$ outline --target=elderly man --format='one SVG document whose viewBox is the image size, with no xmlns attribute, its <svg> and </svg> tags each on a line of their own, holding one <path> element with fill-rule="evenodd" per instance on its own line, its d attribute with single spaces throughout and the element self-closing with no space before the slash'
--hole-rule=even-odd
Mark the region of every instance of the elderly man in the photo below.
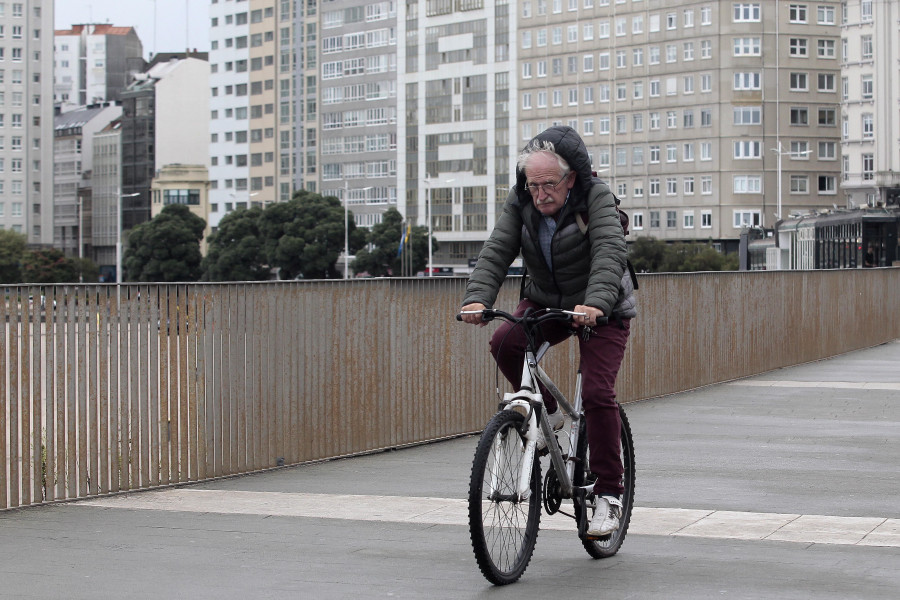
<svg viewBox="0 0 900 600">
<path fill-rule="evenodd" d="M 599 538 L 619 529 L 623 468 L 620 457 L 620 422 L 614 387 L 629 336 L 630 320 L 636 313 L 633 285 L 626 266 L 626 245 L 613 194 L 606 185 L 593 178 L 589 156 L 581 137 L 570 127 L 556 126 L 544 131 L 529 142 L 517 160 L 516 183 L 468 281 L 462 309 L 464 322 L 481 324 L 480 310 L 492 306 L 511 263 L 521 252 L 528 276 L 524 289 L 524 297 L 514 313 L 520 317 L 527 308 L 559 307 L 584 314 L 574 318 L 575 326 L 589 328 L 579 336 L 584 406 L 590 455 L 590 471 L 596 478 L 593 488 L 599 503 L 586 535 Z M 490 349 L 502 373 L 514 385 L 518 385 L 524 356 L 525 340 L 520 329 L 506 322 L 492 334 Z M 569 325 L 549 321 L 541 331 L 543 339 L 554 345 L 570 337 Z M 551 395 L 542 389 L 551 425 L 558 430 L 565 420 Z M 608 317 L 608 321 L 598 324 L 598 317 Z"/>
</svg>

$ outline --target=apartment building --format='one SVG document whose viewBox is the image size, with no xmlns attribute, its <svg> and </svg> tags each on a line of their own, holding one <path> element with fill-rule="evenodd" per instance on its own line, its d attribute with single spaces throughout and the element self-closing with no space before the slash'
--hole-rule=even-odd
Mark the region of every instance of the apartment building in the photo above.
<svg viewBox="0 0 900 600">
<path fill-rule="evenodd" d="M 515 174 L 513 161 L 519 141 L 510 136 L 517 124 L 516 81 L 515 15 L 510 12 L 516 4 L 501 0 L 490 2 L 474 1 L 451 3 L 406 3 L 399 21 L 398 82 L 398 177 L 401 187 L 400 210 L 412 224 L 429 225 L 440 246 L 432 261 L 435 267 L 465 268 L 469 260 L 477 256 L 505 201 Z"/>
<path fill-rule="evenodd" d="M 116 228 L 120 221 L 122 229 L 121 242 L 127 247 L 128 232 L 135 226 L 151 219 L 151 184 L 159 169 L 168 164 L 206 164 L 209 132 L 208 107 L 209 66 L 204 53 L 161 53 L 156 55 L 146 71 L 135 76 L 135 80 L 121 93 L 122 116 L 113 126 L 94 138 L 104 137 L 99 156 L 95 150 L 94 190 L 93 199 L 94 215 L 92 239 L 97 263 L 108 277 L 115 275 L 116 244 L 121 243 Z"/>
<path fill-rule="evenodd" d="M 295 114 L 295 87 L 302 76 L 295 68 L 295 56 L 303 54 L 297 43 L 295 29 L 305 18 L 304 6 L 293 0 L 213 0 L 210 5 L 210 33 L 209 130 L 208 147 L 210 170 L 210 224 L 214 230 L 222 217 L 233 210 L 253 205 L 260 206 L 290 199 L 294 190 L 301 187 L 295 166 L 296 158 L 303 150 L 294 142 L 298 118 Z M 309 14 L 316 19 L 316 2 L 308 5 Z"/>
<path fill-rule="evenodd" d="M 53 245 L 69 256 L 82 256 L 93 260 L 91 227 L 92 209 L 91 179 L 93 167 L 93 136 L 121 116 L 122 108 L 114 103 L 102 103 L 58 113 L 54 118 L 54 130 L 55 136 L 53 146 L 54 175 L 53 190 Z"/>
<path fill-rule="evenodd" d="M 896 111 L 900 100 L 900 3 L 868 0 L 848 0 L 843 2 L 840 22 L 842 70 L 841 82 L 842 172 L 841 186 L 849 206 L 883 206 L 900 204 L 900 149 L 897 142 L 900 137 L 900 114 Z"/>
<path fill-rule="evenodd" d="M 519 120 L 515 141 L 522 143 L 549 125 L 568 124 L 582 133 L 596 169 L 621 199 L 623 208 L 631 212 L 633 235 L 670 240 L 712 239 L 725 249 L 736 248 L 742 227 L 753 226 L 771 227 L 779 217 L 807 207 L 830 205 L 837 197 L 839 128 L 837 124 L 840 32 L 836 18 L 840 2 L 739 2 L 636 0 L 522 0 L 519 18 Z"/>
<path fill-rule="evenodd" d="M 54 68 L 53 101 L 63 112 L 88 105 L 116 100 L 120 91 L 129 85 L 134 75 L 143 71 L 145 66 L 142 43 L 133 27 L 125 27 L 108 24 L 77 24 L 66 30 L 56 30 L 54 40 Z"/>
<path fill-rule="evenodd" d="M 320 194 L 340 198 L 352 211 L 357 225 L 370 227 L 380 222 L 386 208 L 397 206 L 397 99 L 398 77 L 397 44 L 397 5 L 394 1 L 356 2 L 325 1 L 320 5 L 318 103 L 319 127 L 316 132 L 319 164 L 317 169 Z"/>
<path fill-rule="evenodd" d="M 53 2 L 49 0 L 34 0 L 27 2 L 0 1 L 0 227 L 25 234 L 29 245 L 50 245 L 53 239 L 53 106 L 49 100 L 52 96 L 53 52 Z"/>
</svg>

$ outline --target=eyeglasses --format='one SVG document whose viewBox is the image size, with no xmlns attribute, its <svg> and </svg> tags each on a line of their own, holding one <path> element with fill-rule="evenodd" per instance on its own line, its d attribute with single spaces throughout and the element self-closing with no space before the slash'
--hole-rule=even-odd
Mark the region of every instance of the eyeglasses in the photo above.
<svg viewBox="0 0 900 600">
<path fill-rule="evenodd" d="M 549 194 L 556 190 L 559 185 L 567 179 L 568 174 L 555 183 L 547 182 L 539 184 L 534 182 L 526 183 L 526 187 L 532 196 L 537 195 L 541 189 L 545 194 Z"/>
</svg>

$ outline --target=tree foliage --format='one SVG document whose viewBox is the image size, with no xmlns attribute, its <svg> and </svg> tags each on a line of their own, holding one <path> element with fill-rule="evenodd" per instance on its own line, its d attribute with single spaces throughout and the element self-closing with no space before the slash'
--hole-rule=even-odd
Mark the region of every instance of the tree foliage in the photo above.
<svg viewBox="0 0 900 600">
<path fill-rule="evenodd" d="M 345 232 L 345 211 L 339 200 L 332 196 L 327 197 L 304 191 L 298 191 L 290 201 L 271 205 L 263 211 L 259 221 L 259 230 L 263 240 L 263 252 L 269 266 L 276 269 L 279 279 L 294 279 L 299 277 L 307 279 L 330 278 L 341 277 L 335 263 L 344 248 Z M 356 230 L 355 219 L 349 218 L 347 224 L 351 252 L 361 239 Z"/>
<path fill-rule="evenodd" d="M 77 259 L 68 259 L 61 250 L 54 248 L 44 248 L 27 252 L 23 255 L 22 266 L 22 283 L 41 283 L 45 284 L 58 283 L 73 283 L 79 281 L 79 273 Z"/>
<path fill-rule="evenodd" d="M 128 239 L 128 247 L 124 257 L 127 280 L 146 282 L 182 282 L 197 281 L 201 273 L 201 261 L 200 244 L 206 224 L 204 220 L 191 212 L 187 206 L 178 204 L 169 204 L 156 217 L 133 228 Z"/>
<path fill-rule="evenodd" d="M 374 277 L 399 276 L 406 274 L 414 274 L 425 269 L 427 265 L 428 241 L 428 232 L 426 226 L 409 227 L 409 239 L 405 239 L 402 254 L 400 250 L 401 235 L 405 238 L 407 231 L 404 227 L 401 214 L 393 207 L 382 215 L 382 222 L 372 228 L 367 240 L 367 247 L 359 251 L 353 263 L 353 270 L 358 273 L 365 272 Z M 432 238 L 432 251 L 437 250 L 437 245 Z"/>
<path fill-rule="evenodd" d="M 254 281 L 269 280 L 270 272 L 265 256 L 259 223 L 263 210 L 257 207 L 241 209 L 228 213 L 220 222 L 216 231 L 209 237 L 207 254 L 202 261 L 203 279 L 207 281 Z"/>
<path fill-rule="evenodd" d="M 640 237 L 629 247 L 629 258 L 636 271 L 649 273 L 670 272 L 721 271 L 738 270 L 738 258 L 736 254 L 724 254 L 716 250 L 710 243 L 694 242 L 681 242 L 669 244 L 651 237 Z"/>
<path fill-rule="evenodd" d="M 0 283 L 7 284 L 21 283 L 22 279 L 21 266 L 26 246 L 26 237 L 22 234 L 10 230 L 0 229 Z"/>
</svg>

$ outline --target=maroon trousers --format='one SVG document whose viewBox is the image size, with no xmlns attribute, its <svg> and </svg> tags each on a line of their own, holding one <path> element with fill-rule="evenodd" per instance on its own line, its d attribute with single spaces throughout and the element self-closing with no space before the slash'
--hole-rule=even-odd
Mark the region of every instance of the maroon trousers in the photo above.
<svg viewBox="0 0 900 600">
<path fill-rule="evenodd" d="M 578 334 L 582 378 L 582 393 L 590 455 L 590 470 L 597 478 L 593 490 L 598 494 L 621 495 L 624 491 L 622 483 L 623 467 L 620 456 L 620 441 L 621 425 L 615 391 L 615 382 L 624 354 L 630 328 L 630 320 L 626 319 L 621 322 L 611 321 L 606 325 L 593 328 L 590 338 L 586 341 Z M 521 379 L 526 341 L 522 328 L 504 321 L 493 334 L 490 343 L 491 352 L 501 371 L 517 390 Z M 548 340 L 553 346 L 571 336 L 571 324 L 559 321 L 551 321 L 542 325 L 536 345 Z M 541 386 L 546 407 L 552 413 L 558 408 L 555 399 Z M 515 315 L 522 316 L 527 308 L 542 308 L 526 298 L 517 307 Z"/>
</svg>

